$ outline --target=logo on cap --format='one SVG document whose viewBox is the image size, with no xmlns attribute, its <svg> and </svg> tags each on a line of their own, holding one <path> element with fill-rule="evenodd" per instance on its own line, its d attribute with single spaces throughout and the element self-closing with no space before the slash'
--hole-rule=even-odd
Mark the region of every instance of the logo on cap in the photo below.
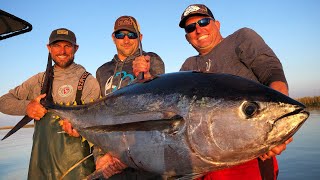
<svg viewBox="0 0 320 180">
<path fill-rule="evenodd" d="M 123 18 L 118 21 L 118 26 L 133 26 L 132 22 L 130 18 Z"/>
<path fill-rule="evenodd" d="M 114 32 L 118 31 L 119 30 L 127 30 L 132 32 L 136 32 L 136 31 L 140 32 L 140 27 L 138 23 L 135 19 L 136 18 L 134 18 L 130 16 L 122 16 L 120 17 L 116 20 L 114 28 Z"/>
<path fill-rule="evenodd" d="M 187 8 L 184 13 L 184 16 L 187 16 L 192 13 L 197 12 L 202 12 L 206 14 L 208 13 L 206 8 L 205 7 L 201 8 L 197 6 L 191 6 L 187 7 Z"/>
<path fill-rule="evenodd" d="M 68 31 L 63 29 L 61 30 L 57 30 L 57 34 L 61 34 L 68 35 Z"/>
</svg>

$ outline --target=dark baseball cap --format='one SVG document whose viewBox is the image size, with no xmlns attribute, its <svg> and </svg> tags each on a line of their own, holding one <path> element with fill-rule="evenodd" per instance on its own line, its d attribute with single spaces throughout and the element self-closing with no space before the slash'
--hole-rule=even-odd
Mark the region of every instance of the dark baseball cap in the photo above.
<svg viewBox="0 0 320 180">
<path fill-rule="evenodd" d="M 140 32 L 140 27 L 138 23 L 134 17 L 130 16 L 122 16 L 118 18 L 115 22 L 114 28 L 114 32 L 121 30 L 128 30 L 128 31 L 137 33 Z M 136 25 L 136 29 L 135 27 Z M 136 30 L 137 28 L 137 32 Z"/>
<path fill-rule="evenodd" d="M 76 37 L 74 33 L 72 31 L 65 28 L 58 28 L 60 29 L 53 30 L 49 38 L 49 44 L 50 44 L 56 41 L 67 41 L 73 44 L 73 45 L 77 45 L 76 42 Z"/>
<path fill-rule="evenodd" d="M 186 27 L 185 26 L 185 22 L 189 17 L 197 15 L 201 15 L 211 17 L 214 19 L 215 19 L 210 9 L 204 5 L 202 4 L 191 4 L 193 5 L 189 5 L 184 11 L 181 16 L 181 19 L 179 25 L 182 28 Z"/>
</svg>

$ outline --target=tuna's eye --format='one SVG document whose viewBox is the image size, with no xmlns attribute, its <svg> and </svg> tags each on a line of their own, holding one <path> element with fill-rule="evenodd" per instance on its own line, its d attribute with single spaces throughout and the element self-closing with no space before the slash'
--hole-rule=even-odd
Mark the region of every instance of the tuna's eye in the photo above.
<svg viewBox="0 0 320 180">
<path fill-rule="evenodd" d="M 254 102 L 247 102 L 243 105 L 242 110 L 247 117 L 253 117 L 251 116 L 255 115 L 259 108 L 258 104 Z"/>
</svg>

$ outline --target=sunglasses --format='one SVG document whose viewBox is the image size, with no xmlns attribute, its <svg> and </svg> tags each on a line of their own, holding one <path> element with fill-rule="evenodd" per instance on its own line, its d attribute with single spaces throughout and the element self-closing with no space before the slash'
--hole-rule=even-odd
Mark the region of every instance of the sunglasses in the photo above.
<svg viewBox="0 0 320 180">
<path fill-rule="evenodd" d="M 190 33 L 194 31 L 196 29 L 196 25 L 197 23 L 200 27 L 204 27 L 206 26 L 211 22 L 209 21 L 213 18 L 204 18 L 194 23 L 188 25 L 184 28 L 186 33 Z"/>
<path fill-rule="evenodd" d="M 130 39 L 136 39 L 138 37 L 137 33 L 131 32 L 126 33 L 122 32 L 115 32 L 114 34 L 117 39 L 124 39 L 125 35 L 126 36 Z"/>
</svg>

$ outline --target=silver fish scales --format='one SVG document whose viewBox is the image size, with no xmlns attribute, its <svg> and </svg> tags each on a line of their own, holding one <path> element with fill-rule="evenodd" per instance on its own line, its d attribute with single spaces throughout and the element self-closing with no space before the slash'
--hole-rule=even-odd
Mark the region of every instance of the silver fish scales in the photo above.
<svg viewBox="0 0 320 180">
<path fill-rule="evenodd" d="M 48 108 L 62 117 L 70 120 L 73 125 L 80 133 L 84 137 L 95 145 L 119 159 L 130 167 L 161 174 L 165 177 L 193 177 L 210 171 L 224 168 L 243 163 L 257 157 L 290 138 L 301 126 L 309 116 L 303 104 L 264 85 L 236 76 L 225 74 L 217 74 L 193 72 L 179 72 L 165 74 L 151 80 L 130 85 L 119 90 L 96 102 L 81 106 L 69 107 L 62 107 L 55 105 L 49 105 Z"/>
</svg>

